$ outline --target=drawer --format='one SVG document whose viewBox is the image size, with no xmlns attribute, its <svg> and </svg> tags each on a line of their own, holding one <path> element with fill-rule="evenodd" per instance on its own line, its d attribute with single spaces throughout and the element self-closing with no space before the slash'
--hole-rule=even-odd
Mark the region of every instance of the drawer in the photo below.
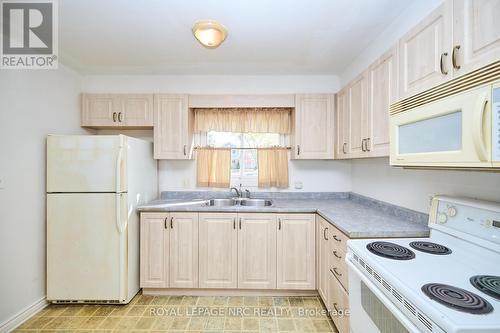
<svg viewBox="0 0 500 333">
<path fill-rule="evenodd" d="M 348 290 L 348 275 L 347 264 L 344 262 L 339 263 L 335 261 L 333 261 L 329 268 L 331 275 L 335 276 L 341 284 L 345 290 Z"/>
<path fill-rule="evenodd" d="M 349 302 L 348 295 L 335 277 L 331 274 L 329 274 L 329 303 L 328 307 L 330 312 L 330 315 L 337 328 L 340 333 L 349 333 Z"/>
<path fill-rule="evenodd" d="M 338 251 L 345 253 L 347 252 L 347 242 L 349 239 L 346 235 L 332 225 L 331 224 L 331 228 L 329 228 L 329 238 L 331 239 L 333 247 Z"/>
</svg>

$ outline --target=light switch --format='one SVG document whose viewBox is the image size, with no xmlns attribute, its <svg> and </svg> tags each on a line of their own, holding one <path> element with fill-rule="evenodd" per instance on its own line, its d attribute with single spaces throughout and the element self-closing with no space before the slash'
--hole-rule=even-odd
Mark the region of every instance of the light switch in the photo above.
<svg viewBox="0 0 500 333">
<path fill-rule="evenodd" d="M 5 182 L 3 177 L 1 175 L 0 177 L 0 189 L 4 189 L 5 186 L 4 182 Z"/>
<path fill-rule="evenodd" d="M 303 183 L 300 181 L 296 181 L 295 184 L 295 189 L 302 189 L 303 187 Z"/>
</svg>

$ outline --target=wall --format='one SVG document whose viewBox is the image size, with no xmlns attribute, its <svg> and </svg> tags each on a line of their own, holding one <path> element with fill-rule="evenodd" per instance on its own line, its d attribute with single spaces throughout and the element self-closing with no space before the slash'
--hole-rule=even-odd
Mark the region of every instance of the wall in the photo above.
<svg viewBox="0 0 500 333">
<path fill-rule="evenodd" d="M 457 196 L 465 196 L 485 200 L 500 201 L 500 173 L 473 171 L 425 170 L 415 170 L 390 167 L 388 158 L 352 160 L 352 190 L 357 193 L 422 212 L 428 212 L 430 195 L 443 194 Z"/>
<path fill-rule="evenodd" d="M 316 75 L 304 76 L 266 76 L 214 75 L 193 76 L 181 75 L 125 75 L 121 76 L 97 75 L 83 77 L 83 91 L 90 93 L 111 92 L 119 92 L 142 93 L 151 92 L 174 93 L 209 94 L 262 94 L 285 93 L 332 93 L 338 91 L 339 81 L 337 76 L 320 76 Z M 290 190 L 293 190 L 295 181 L 300 181 L 304 184 L 302 191 L 350 191 L 350 161 L 290 161 Z M 159 191 L 196 189 L 196 166 L 194 161 L 168 161 L 164 160 L 159 162 Z M 135 133 L 143 138 L 148 133 Z"/>
<path fill-rule="evenodd" d="M 5 321 L 34 304 L 42 305 L 46 293 L 45 272 L 45 227 L 45 138 L 48 133 L 72 134 L 84 132 L 80 129 L 79 96 L 81 84 L 79 75 L 60 64 L 59 70 L 2 70 L 0 74 L 0 176 L 4 183 L 0 192 L 0 209 L 2 216 L 0 227 L 0 259 L 1 265 L 0 284 L 2 299 L 0 303 L 0 332 Z"/>
<path fill-rule="evenodd" d="M 364 70 L 381 55 L 391 47 L 397 43 L 399 39 L 408 31 L 425 17 L 443 1 L 441 0 L 420 0 L 412 2 L 400 16 L 389 24 L 384 30 L 367 48 L 356 57 L 351 64 L 344 69 L 340 76 L 340 82 L 342 87 Z"/>
</svg>

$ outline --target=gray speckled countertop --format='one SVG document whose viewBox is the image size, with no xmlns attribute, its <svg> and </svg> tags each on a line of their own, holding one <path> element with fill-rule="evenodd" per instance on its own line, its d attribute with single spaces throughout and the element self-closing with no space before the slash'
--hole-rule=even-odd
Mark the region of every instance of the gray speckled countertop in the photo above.
<svg viewBox="0 0 500 333">
<path fill-rule="evenodd" d="M 162 194 L 163 199 L 154 201 L 138 207 L 139 212 L 162 212 L 166 211 L 185 212 L 250 212 L 283 213 L 317 213 L 344 233 L 350 238 L 413 237 L 426 237 L 430 234 L 427 224 L 427 215 L 358 195 L 354 193 L 316 194 L 297 196 L 292 195 L 286 200 L 283 195 L 272 197 L 273 205 L 268 207 L 246 207 L 242 206 L 220 207 L 214 207 L 206 206 L 205 201 L 200 197 L 213 198 L 208 191 L 204 196 L 194 195 L 189 198 L 185 194 L 181 197 L 177 195 L 170 195 L 171 199 L 166 199 L 167 195 Z M 270 197 L 266 194 L 252 196 L 255 197 Z M 218 197 L 222 197 L 219 193 Z"/>
</svg>

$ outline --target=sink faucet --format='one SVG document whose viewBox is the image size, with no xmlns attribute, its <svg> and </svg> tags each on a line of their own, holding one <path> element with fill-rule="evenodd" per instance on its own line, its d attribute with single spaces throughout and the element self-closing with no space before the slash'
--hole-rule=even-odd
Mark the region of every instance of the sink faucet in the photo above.
<svg viewBox="0 0 500 333">
<path fill-rule="evenodd" d="M 246 189 L 245 190 L 245 196 L 246 198 L 250 198 L 251 194 L 250 190 Z"/>
<path fill-rule="evenodd" d="M 236 187 L 232 187 L 231 189 L 230 187 L 230 191 L 234 191 L 233 190 L 235 191 L 238 198 L 241 198 L 241 194 L 242 194 L 240 190 L 239 191 Z"/>
</svg>

